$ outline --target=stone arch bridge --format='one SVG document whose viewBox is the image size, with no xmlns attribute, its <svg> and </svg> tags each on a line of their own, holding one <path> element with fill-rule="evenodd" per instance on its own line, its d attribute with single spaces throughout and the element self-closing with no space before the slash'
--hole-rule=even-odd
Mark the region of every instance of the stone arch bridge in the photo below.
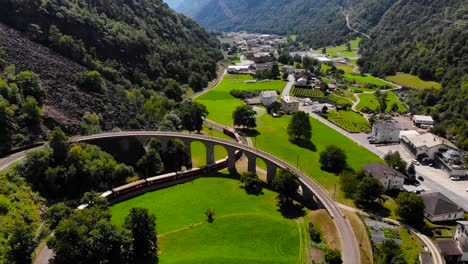
<svg viewBox="0 0 468 264">
<path fill-rule="evenodd" d="M 110 152 L 122 158 L 134 159 L 144 153 L 144 145 L 152 138 L 158 138 L 161 142 L 163 149 L 167 149 L 167 146 L 170 139 L 180 139 L 186 144 L 186 152 L 191 158 L 191 142 L 200 142 L 204 144 L 206 148 L 206 160 L 208 165 L 215 163 L 214 152 L 214 147 L 217 145 L 223 146 L 228 152 L 228 169 L 232 171 L 236 169 L 236 162 L 235 153 L 237 150 L 242 151 L 248 160 L 248 171 L 256 172 L 256 162 L 257 158 L 264 160 L 267 166 L 267 181 L 271 182 L 276 175 L 276 168 L 285 168 L 289 169 L 298 175 L 304 200 L 313 200 L 328 211 L 337 227 L 342 247 L 342 254 L 344 263 L 356 264 L 360 263 L 360 255 L 359 246 L 350 224 L 328 193 L 324 190 L 313 180 L 292 165 L 268 153 L 231 140 L 217 138 L 196 134 L 191 134 L 175 132 L 151 131 L 124 131 L 120 132 L 112 132 L 93 135 L 76 137 L 71 140 L 72 143 L 82 142 L 97 145 Z M 189 169 L 192 164 L 188 164 Z"/>
</svg>

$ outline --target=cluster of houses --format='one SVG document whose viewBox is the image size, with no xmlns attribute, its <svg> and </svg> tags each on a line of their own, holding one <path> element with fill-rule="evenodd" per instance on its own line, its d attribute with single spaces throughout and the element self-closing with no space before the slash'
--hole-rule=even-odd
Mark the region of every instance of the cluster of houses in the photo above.
<svg viewBox="0 0 468 264">
<path fill-rule="evenodd" d="M 402 130 L 397 121 L 380 121 L 373 124 L 372 133 L 369 139 L 371 143 L 382 144 L 395 143 L 399 143 L 405 147 L 417 160 L 424 161 L 429 161 L 435 163 L 439 167 L 450 177 L 454 179 L 467 176 L 468 168 L 463 164 L 462 155 L 456 146 L 447 139 L 438 136 L 431 133 L 427 133 L 421 134 L 414 130 Z M 413 121 L 416 126 L 431 126 L 434 124 L 432 118 L 424 116 L 414 116 Z"/>
<path fill-rule="evenodd" d="M 294 113 L 299 111 L 300 102 L 289 96 L 283 96 L 279 101 L 284 112 L 289 114 Z M 270 91 L 262 91 L 259 96 L 259 100 L 262 105 L 268 108 L 272 104 L 276 102 L 278 102 L 278 96 L 277 92 L 273 90 L 268 90 Z"/>
</svg>

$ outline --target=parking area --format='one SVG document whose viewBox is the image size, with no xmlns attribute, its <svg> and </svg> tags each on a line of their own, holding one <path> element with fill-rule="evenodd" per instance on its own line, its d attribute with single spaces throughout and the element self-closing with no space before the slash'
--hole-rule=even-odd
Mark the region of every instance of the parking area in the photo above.
<svg viewBox="0 0 468 264">
<path fill-rule="evenodd" d="M 435 184 L 432 184 L 426 180 L 421 182 L 421 188 L 427 191 L 441 191 L 441 189 L 446 189 L 454 193 L 463 198 L 468 200 L 468 192 L 466 191 L 468 187 L 468 179 L 457 181 L 452 181 L 446 173 L 441 170 L 427 166 L 419 165 L 420 166 L 415 166 L 417 175 L 423 175 L 425 180 L 426 178 Z M 399 144 L 394 145 L 380 146 L 376 147 L 381 151 L 385 153 L 398 151 L 403 159 L 409 163 L 415 158 L 412 155 L 403 145 Z M 448 195 L 450 199 L 459 200 L 452 195 Z M 468 201 L 464 202 L 468 203 Z"/>
</svg>

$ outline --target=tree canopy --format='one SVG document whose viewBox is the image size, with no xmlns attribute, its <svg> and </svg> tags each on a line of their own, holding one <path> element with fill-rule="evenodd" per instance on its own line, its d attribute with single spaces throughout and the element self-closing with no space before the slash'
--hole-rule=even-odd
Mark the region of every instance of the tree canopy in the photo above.
<svg viewBox="0 0 468 264">
<path fill-rule="evenodd" d="M 346 161 L 347 157 L 343 150 L 338 147 L 334 145 L 328 145 L 325 150 L 320 153 L 320 159 L 321 169 L 329 172 L 338 173 L 340 172 L 347 167 L 347 163 Z"/>
<path fill-rule="evenodd" d="M 308 114 L 302 111 L 299 111 L 293 115 L 291 120 L 288 125 L 287 130 L 289 137 L 290 141 L 309 141 L 312 135 L 312 133 L 310 121 Z"/>
<path fill-rule="evenodd" d="M 257 126 L 256 123 L 256 114 L 255 110 L 253 110 L 252 106 L 246 105 L 242 105 L 244 106 L 238 106 L 234 111 L 232 115 L 234 121 L 234 125 L 237 126 L 241 126 L 249 128 L 254 128 Z"/>
<path fill-rule="evenodd" d="M 395 201 L 397 205 L 396 212 L 397 215 L 400 216 L 403 222 L 416 228 L 420 228 L 422 226 L 424 219 L 424 210 L 425 206 L 422 197 L 414 193 L 403 192 L 398 195 Z"/>
</svg>

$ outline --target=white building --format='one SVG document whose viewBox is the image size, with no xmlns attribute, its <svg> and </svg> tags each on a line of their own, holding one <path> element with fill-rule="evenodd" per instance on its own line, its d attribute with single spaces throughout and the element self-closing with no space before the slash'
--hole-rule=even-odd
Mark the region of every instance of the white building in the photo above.
<svg viewBox="0 0 468 264">
<path fill-rule="evenodd" d="M 461 251 L 462 252 L 461 261 L 468 262 L 468 221 L 457 221 L 457 227 L 454 236 L 454 240 L 457 241 Z"/>
<path fill-rule="evenodd" d="M 284 65 L 282 69 L 282 72 L 286 72 L 290 74 L 294 74 L 296 72 L 296 68 L 294 66 L 288 65 Z"/>
<path fill-rule="evenodd" d="M 421 127 L 431 127 L 434 125 L 434 121 L 431 116 L 415 115 L 413 117 L 413 121 L 416 126 Z"/>
<path fill-rule="evenodd" d="M 227 72 L 230 74 L 249 74 L 251 73 L 251 69 L 250 66 L 246 65 L 230 65 L 232 66 L 228 66 Z"/>
<path fill-rule="evenodd" d="M 372 132 L 371 136 L 375 143 L 398 143 L 400 140 L 400 131 L 401 129 L 397 122 L 387 121 L 380 121 L 382 122 L 377 122 L 373 124 L 372 128 Z"/>
<path fill-rule="evenodd" d="M 447 221 L 451 221 L 463 218 L 464 214 L 464 210 L 460 206 L 456 204 L 447 197 L 441 193 L 437 192 L 429 193 L 420 194 L 424 202 L 425 208 L 425 216 L 429 221 L 434 222 Z"/>
<path fill-rule="evenodd" d="M 381 163 L 375 162 L 367 164 L 362 167 L 364 172 L 367 176 L 376 178 L 383 184 L 384 190 L 401 189 L 403 188 L 405 177 L 404 175 L 388 165 Z"/>
<path fill-rule="evenodd" d="M 293 99 L 289 96 L 285 96 L 281 98 L 281 102 L 283 109 L 286 113 L 295 113 L 299 111 L 299 107 L 300 103 L 296 100 Z"/>
<path fill-rule="evenodd" d="M 452 149 L 457 150 L 456 146 L 448 140 L 435 135 L 430 133 L 426 133 L 426 134 L 414 136 L 402 136 L 401 141 L 416 158 L 421 159 L 425 158 L 431 160 L 435 158 L 436 153 L 443 152 L 447 150 Z"/>
<path fill-rule="evenodd" d="M 272 103 L 277 101 L 277 97 L 278 95 L 276 91 L 274 90 L 270 90 L 268 91 L 262 91 L 260 94 L 259 98 L 262 104 L 267 107 L 271 105 Z"/>
</svg>

